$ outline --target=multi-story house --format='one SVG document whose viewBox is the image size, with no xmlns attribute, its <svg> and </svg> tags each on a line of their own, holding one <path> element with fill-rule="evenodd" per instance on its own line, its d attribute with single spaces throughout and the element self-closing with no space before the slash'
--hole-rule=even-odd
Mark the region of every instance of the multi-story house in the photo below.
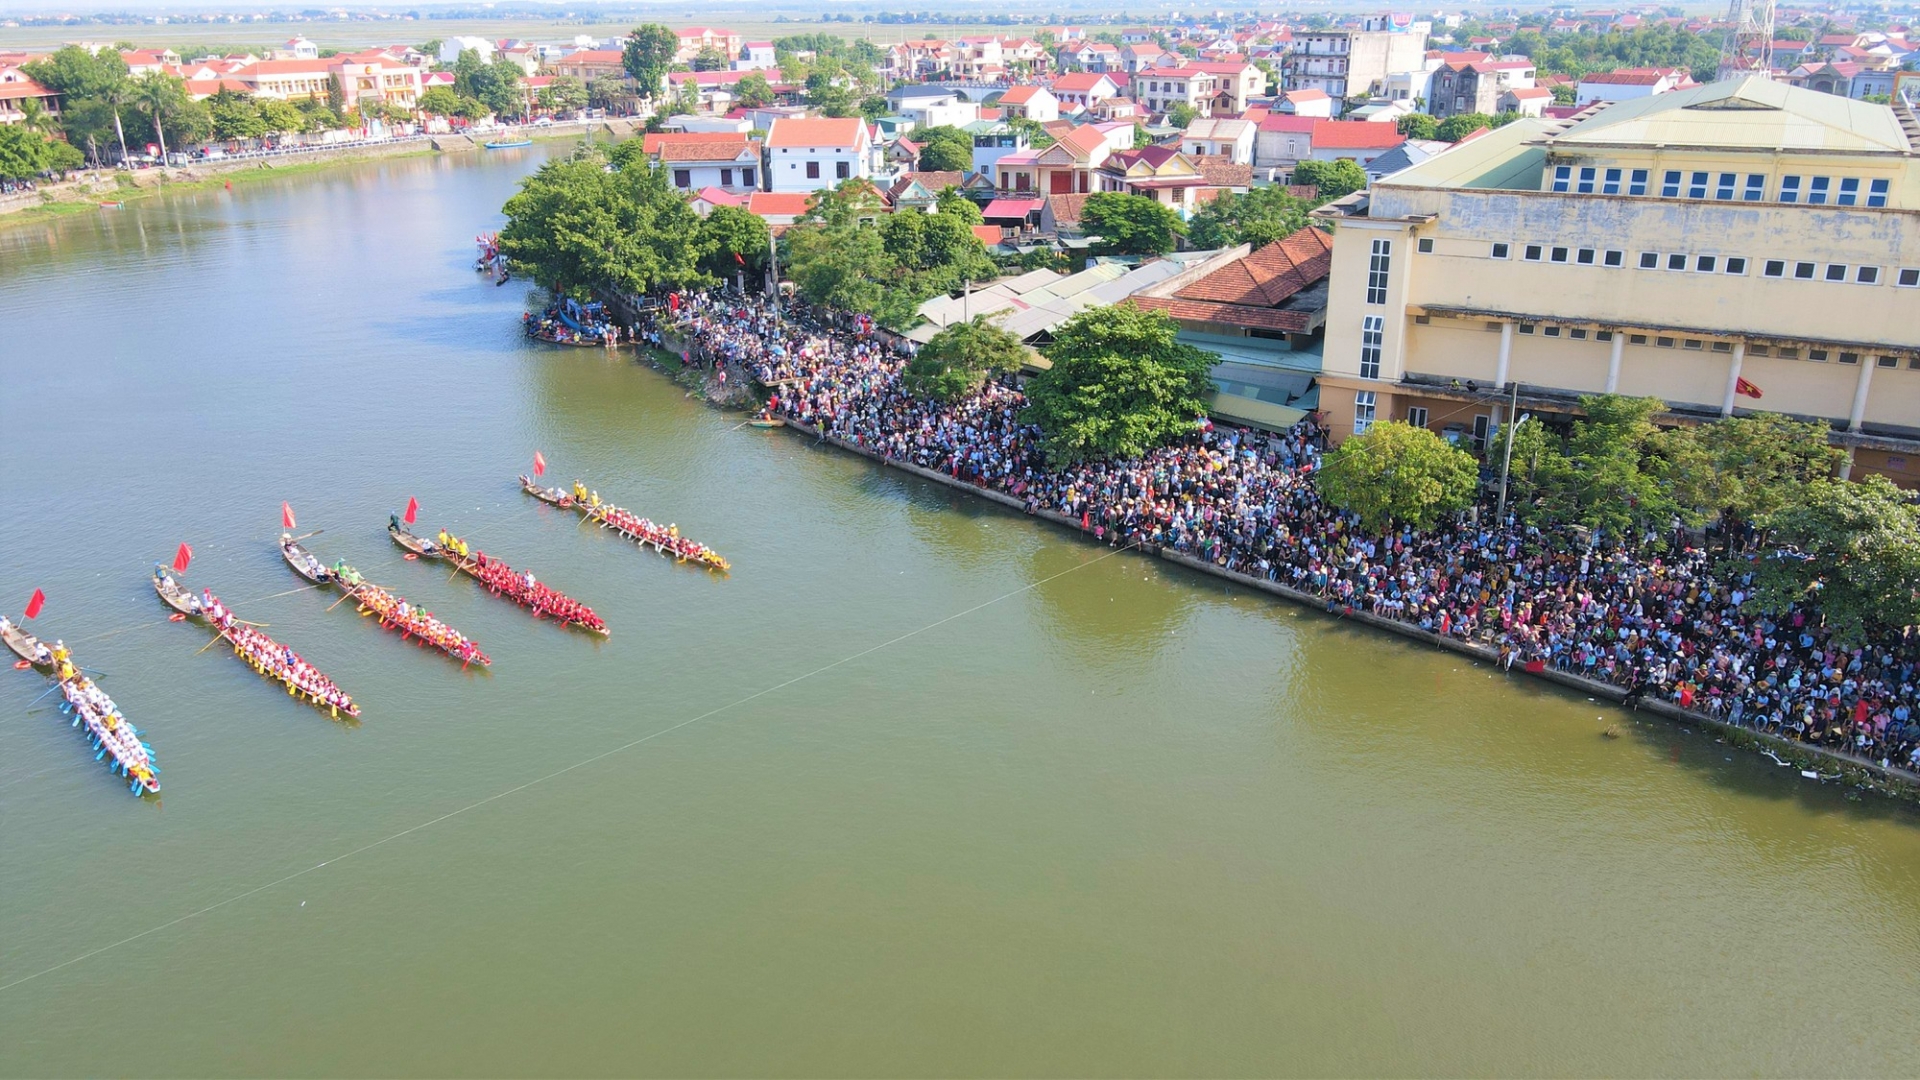
<svg viewBox="0 0 1920 1080">
<path fill-rule="evenodd" d="M 678 140 L 662 145 L 658 153 L 659 166 L 672 187 L 684 191 L 698 191 L 716 187 L 731 194 L 742 194 L 759 190 L 761 180 L 762 150 L 759 141 L 721 135 L 704 135 L 699 139 Z"/>
<path fill-rule="evenodd" d="M 1336 100 L 1370 95 L 1383 90 L 1391 73 L 1419 68 L 1425 53 L 1425 34 L 1414 30 L 1363 29 L 1297 32 L 1283 70 L 1284 89 L 1320 89 Z"/>
<path fill-rule="evenodd" d="M 1045 86 L 1021 85 L 1012 87 L 1005 91 L 995 103 L 1002 111 L 1004 117 L 1009 119 L 1020 118 L 1042 123 L 1058 119 L 1060 101 Z"/>
<path fill-rule="evenodd" d="M 849 178 L 867 178 L 873 174 L 872 143 L 869 128 L 860 118 L 806 118 L 776 119 L 767 135 L 766 190 L 782 193 L 809 192 L 831 187 Z"/>
<path fill-rule="evenodd" d="M 679 29 L 675 31 L 679 42 L 674 61 L 683 64 L 689 63 L 703 51 L 713 50 L 731 60 L 740 54 L 742 46 L 742 36 L 731 30 L 700 26 Z"/>
<path fill-rule="evenodd" d="M 1600 101 L 1612 102 L 1646 97 L 1696 85 L 1685 68 L 1638 68 L 1591 74 L 1581 77 L 1576 89 L 1576 105 L 1582 108 Z"/>
<path fill-rule="evenodd" d="M 1920 148 L 1895 110 L 1751 76 L 1613 104 L 1572 125 L 1524 118 L 1388 177 L 1315 213 L 1337 223 L 1320 404 L 1340 437 L 1392 418 L 1455 433 L 1481 446 L 1507 417 L 1509 402 L 1550 426 L 1570 421 L 1582 394 L 1611 393 L 1659 397 L 1677 420 L 1774 409 L 1827 422 L 1848 454 L 1848 473 L 1878 472 L 1908 486 L 1920 485 Z"/>
<path fill-rule="evenodd" d="M 1056 78 L 1050 86 L 1050 91 L 1062 107 L 1086 109 L 1101 101 L 1118 95 L 1119 88 L 1112 78 L 1103 73 L 1081 71 L 1066 73 Z"/>
<path fill-rule="evenodd" d="M 1248 120 L 1200 118 L 1189 125 L 1182 136 L 1180 146 L 1182 152 L 1189 155 L 1204 155 L 1225 157 L 1236 164 L 1252 164 L 1256 135 L 1256 124 Z"/>
<path fill-rule="evenodd" d="M 1497 112 L 1501 96 L 1510 89 L 1532 88 L 1535 72 L 1533 62 L 1524 60 L 1498 60 L 1446 63 L 1432 73 L 1427 112 L 1441 118 L 1468 113 L 1492 114 Z"/>
<path fill-rule="evenodd" d="M 1177 105 L 1185 105 L 1194 109 L 1201 116 L 1211 115 L 1215 76 L 1195 65 L 1176 68 L 1151 68 L 1134 77 L 1131 95 L 1152 113 L 1164 114 Z"/>
</svg>

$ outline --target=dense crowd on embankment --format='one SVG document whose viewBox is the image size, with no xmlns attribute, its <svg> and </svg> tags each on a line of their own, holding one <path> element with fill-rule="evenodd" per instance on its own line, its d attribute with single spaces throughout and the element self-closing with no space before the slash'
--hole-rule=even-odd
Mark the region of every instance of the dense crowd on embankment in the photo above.
<svg viewBox="0 0 1920 1080">
<path fill-rule="evenodd" d="M 1049 468 L 1036 430 L 1018 420 L 1025 398 L 1010 382 L 992 381 L 981 392 L 949 404 L 913 396 L 900 383 L 906 357 L 869 330 L 837 331 L 791 314 L 778 316 L 767 302 L 707 293 L 677 305 L 671 330 L 686 344 L 684 363 L 729 365 L 773 388 L 771 411 L 886 457 L 921 466 L 1067 516 L 1102 542 L 1171 548 L 1230 570 L 1313 593 L 1333 607 L 1361 610 L 1498 650 L 1503 665 L 1564 671 L 1625 687 L 1630 702 L 1654 696 L 1725 721 L 1903 768 L 1920 769 L 1920 644 L 1912 637 L 1845 648 L 1804 608 L 1769 617 L 1743 609 L 1751 582 L 1724 574 L 1684 535 L 1570 549 L 1511 519 L 1368 536 L 1351 517 L 1324 501 L 1312 481 L 1327 434 L 1312 418 L 1281 435 L 1213 428 L 1137 459 Z"/>
</svg>

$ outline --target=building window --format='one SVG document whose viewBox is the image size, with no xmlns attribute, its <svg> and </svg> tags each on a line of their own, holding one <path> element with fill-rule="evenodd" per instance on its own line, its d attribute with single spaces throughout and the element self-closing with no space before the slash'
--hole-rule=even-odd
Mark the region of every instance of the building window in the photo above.
<svg viewBox="0 0 1920 1080">
<path fill-rule="evenodd" d="M 1717 258 L 1713 256 L 1702 255 L 1696 257 L 1694 268 L 1696 272 L 1705 273 L 1713 273 L 1717 268 Z"/>
<path fill-rule="evenodd" d="M 1669 170 L 1664 173 L 1661 193 L 1663 198 L 1678 198 L 1681 190 L 1682 174 L 1679 170 Z"/>
<path fill-rule="evenodd" d="M 851 172 L 851 162 L 840 161 L 835 164 L 836 178 L 842 180 L 850 178 Z"/>
<path fill-rule="evenodd" d="M 1672 337 L 1660 336 L 1655 339 L 1656 346 L 1663 348 L 1673 348 L 1677 342 Z"/>
<path fill-rule="evenodd" d="M 1712 343 L 1712 351 L 1719 353 L 1730 353 L 1732 349 L 1732 343 L 1723 341 L 1717 341 Z"/>
<path fill-rule="evenodd" d="M 820 165 L 819 161 L 808 161 L 806 164 L 806 177 L 809 179 L 819 179 L 821 174 Z"/>
<path fill-rule="evenodd" d="M 1725 261 L 1724 272 L 1730 275 L 1742 276 L 1746 273 L 1747 261 L 1745 257 L 1728 257 Z"/>
<path fill-rule="evenodd" d="M 1562 327 L 1555 325 L 1548 325 L 1542 328 L 1543 335 L 1547 337 L 1561 337 Z"/>
<path fill-rule="evenodd" d="M 1861 266 L 1856 269 L 1855 281 L 1859 284 L 1873 285 L 1878 283 L 1878 266 Z"/>
<path fill-rule="evenodd" d="M 1642 252 L 1639 257 L 1639 268 L 1649 270 L 1658 269 L 1660 260 L 1658 253 L 1650 252 Z"/>
<path fill-rule="evenodd" d="M 1630 334 L 1628 338 L 1628 342 L 1633 345 L 1642 346 L 1646 345 L 1648 341 L 1648 336 L 1644 334 Z"/>
<path fill-rule="evenodd" d="M 1610 268 L 1619 268 L 1623 266 L 1624 262 L 1624 252 L 1619 250 L 1607 250 L 1604 254 L 1603 261 L 1603 265 Z"/>
<path fill-rule="evenodd" d="M 1889 180 L 1884 178 L 1870 180 L 1868 199 L 1866 203 L 1867 207 L 1883 207 L 1887 205 L 1889 190 Z"/>
<path fill-rule="evenodd" d="M 1555 167 L 1552 185 L 1552 192 L 1564 193 L 1569 191 L 1572 171 L 1572 166 L 1561 165 Z"/>
<path fill-rule="evenodd" d="M 1576 262 L 1581 265 L 1592 265 L 1596 262 L 1597 253 L 1596 249 L 1586 248 L 1580 248 L 1576 253 Z"/>
<path fill-rule="evenodd" d="M 1850 206 L 1857 204 L 1859 192 L 1859 178 L 1841 178 L 1839 192 L 1836 201 L 1837 205 Z"/>
<path fill-rule="evenodd" d="M 1544 250 L 1542 245 L 1532 244 L 1524 245 L 1523 252 L 1523 259 L 1527 261 L 1542 261 Z"/>
<path fill-rule="evenodd" d="M 1364 434 L 1369 429 L 1374 419 L 1376 402 L 1376 393 L 1371 391 L 1360 391 L 1355 394 L 1355 410 L 1354 431 L 1355 435 Z"/>
<path fill-rule="evenodd" d="M 1473 429 L 1473 447 L 1476 452 L 1484 452 L 1488 445 L 1491 427 L 1491 417 L 1486 414 L 1479 414 L 1474 418 Z"/>
<path fill-rule="evenodd" d="M 1390 270 L 1391 240 L 1376 239 L 1372 241 L 1366 292 L 1366 304 L 1385 304 L 1387 300 L 1387 286 Z"/>
<path fill-rule="evenodd" d="M 1666 269 L 1670 271 L 1684 271 L 1687 266 L 1687 258 L 1684 254 L 1672 253 L 1667 256 Z"/>
<path fill-rule="evenodd" d="M 1491 245 L 1491 257 L 1497 259 L 1506 259 L 1510 257 L 1510 246 L 1508 243 L 1496 242 Z"/>
<path fill-rule="evenodd" d="M 1531 323 L 1521 323 L 1517 325 L 1517 332 L 1521 334 L 1530 335 L 1536 333 L 1536 325 Z"/>
<path fill-rule="evenodd" d="M 1920 268 L 1901 268 L 1898 272 L 1896 278 L 1896 285 L 1900 287 L 1920 287 Z"/>
<path fill-rule="evenodd" d="M 1683 343 L 1684 348 L 1690 350 L 1702 350 L 1704 342 L 1698 339 L 1685 339 Z"/>
<path fill-rule="evenodd" d="M 1410 426 L 1423 428 L 1427 426 L 1429 411 L 1427 407 L 1408 407 L 1407 422 Z"/>
<path fill-rule="evenodd" d="M 730 168 L 724 168 L 720 170 L 721 186 L 733 186 L 733 170 Z"/>
<path fill-rule="evenodd" d="M 1631 173 L 1628 194 L 1632 196 L 1643 196 L 1647 194 L 1650 175 L 1650 171 L 1646 169 L 1633 169 Z"/>
<path fill-rule="evenodd" d="M 1766 357 L 1771 354 L 1771 350 L 1769 346 L 1763 345 L 1749 345 L 1746 351 L 1746 355 L 1754 357 Z"/>
<path fill-rule="evenodd" d="M 1419 238 L 1417 249 L 1420 253 L 1432 253 L 1434 249 L 1434 240 L 1431 238 Z"/>
<path fill-rule="evenodd" d="M 1384 318 L 1377 316 L 1368 316 L 1363 319 L 1362 341 L 1359 368 L 1360 377 L 1368 379 L 1378 379 L 1380 375 L 1382 344 L 1384 329 Z"/>
<path fill-rule="evenodd" d="M 1810 349 L 1808 353 L 1808 359 L 1810 362 L 1823 363 L 1827 362 L 1829 358 L 1828 350 L 1822 349 Z"/>
<path fill-rule="evenodd" d="M 1688 189 L 1688 197 L 1694 199 L 1705 199 L 1707 196 L 1710 174 L 1704 171 L 1696 171 L 1691 173 Z"/>
<path fill-rule="evenodd" d="M 1782 176 L 1780 183 L 1779 201 L 1783 203 L 1794 203 L 1800 200 L 1801 177 L 1796 175 Z"/>
<path fill-rule="evenodd" d="M 1794 269 L 1794 278 L 1800 280 L 1814 280 L 1817 265 L 1810 262 L 1796 262 Z"/>
<path fill-rule="evenodd" d="M 1898 361 L 1897 357 L 1884 355 L 1877 358 L 1877 363 L 1879 367 L 1886 368 L 1894 368 L 1898 366 Z"/>
<path fill-rule="evenodd" d="M 1785 276 L 1786 266 L 1784 260 L 1766 260 L 1763 265 L 1763 276 L 1773 278 L 1780 278 Z"/>
<path fill-rule="evenodd" d="M 1618 168 L 1607 168 L 1605 172 L 1602 187 L 1602 194 L 1615 195 L 1621 194 L 1623 170 Z"/>
<path fill-rule="evenodd" d="M 1589 194 L 1594 193 L 1597 170 L 1593 167 L 1581 167 L 1579 174 L 1579 179 L 1576 189 L 1578 193 Z"/>
<path fill-rule="evenodd" d="M 1785 359 L 1799 359 L 1799 349 L 1796 347 L 1778 346 L 1775 349 L 1775 355 L 1780 358 Z"/>
<path fill-rule="evenodd" d="M 1551 248 L 1550 255 L 1550 261 L 1556 263 L 1566 263 L 1569 259 L 1569 251 L 1568 247 L 1556 246 Z"/>
<path fill-rule="evenodd" d="M 1595 333 L 1595 340 L 1599 342 L 1611 342 L 1614 338 L 1614 332 L 1609 330 L 1600 330 Z"/>
<path fill-rule="evenodd" d="M 1715 192 L 1715 200 L 1730 201 L 1734 199 L 1739 175 L 1729 172 L 1718 174 Z"/>
<path fill-rule="evenodd" d="M 741 185 L 751 187 L 755 186 L 755 170 L 752 168 L 743 168 L 741 171 Z"/>
<path fill-rule="evenodd" d="M 1848 267 L 1844 264 L 1828 264 L 1825 269 L 1825 280 L 1831 282 L 1842 282 L 1846 280 Z"/>
<path fill-rule="evenodd" d="M 1568 336 L 1575 340 L 1585 340 L 1588 336 L 1588 331 L 1584 328 L 1576 327 L 1568 329 Z"/>
<path fill-rule="evenodd" d="M 1832 178 L 1823 176 L 1810 177 L 1806 201 L 1810 205 L 1823 205 L 1828 202 Z"/>
<path fill-rule="evenodd" d="M 1745 201 L 1759 201 L 1763 199 L 1766 178 L 1765 174 L 1748 174 L 1746 178 L 1746 185 L 1743 197 Z"/>
<path fill-rule="evenodd" d="M 1860 358 L 1859 353 L 1848 352 L 1844 352 L 1839 353 L 1838 362 L 1844 365 L 1858 365 Z"/>
</svg>

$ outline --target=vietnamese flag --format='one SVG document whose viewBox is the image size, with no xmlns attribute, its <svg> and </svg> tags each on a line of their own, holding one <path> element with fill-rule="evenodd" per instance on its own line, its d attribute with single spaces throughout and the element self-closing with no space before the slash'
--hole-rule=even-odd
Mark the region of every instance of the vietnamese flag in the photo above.
<svg viewBox="0 0 1920 1080">
<path fill-rule="evenodd" d="M 42 589 L 36 588 L 32 594 L 24 612 L 25 617 L 29 619 L 36 618 L 44 604 L 45 598 Z"/>
<path fill-rule="evenodd" d="M 533 460 L 533 471 L 535 476 L 539 476 L 543 475 L 546 469 L 546 464 L 543 456 L 540 452 L 536 450 Z"/>
<path fill-rule="evenodd" d="M 295 516 L 288 502 L 283 501 L 282 512 L 283 528 L 290 530 L 294 529 L 296 526 Z"/>
<path fill-rule="evenodd" d="M 179 545 L 172 567 L 177 572 L 184 573 L 188 568 L 193 554 L 190 546 L 184 542 Z"/>
<path fill-rule="evenodd" d="M 1763 392 L 1758 386 L 1744 378 L 1738 378 L 1736 382 L 1736 394 L 1759 399 L 1763 397 Z"/>
<path fill-rule="evenodd" d="M 418 507 L 417 498 L 410 497 L 404 513 L 404 522 L 410 525 L 415 523 L 417 514 Z"/>
</svg>

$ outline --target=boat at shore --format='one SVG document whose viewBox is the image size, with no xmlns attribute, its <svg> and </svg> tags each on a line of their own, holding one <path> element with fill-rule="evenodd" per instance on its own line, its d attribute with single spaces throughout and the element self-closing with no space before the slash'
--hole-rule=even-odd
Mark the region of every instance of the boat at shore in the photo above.
<svg viewBox="0 0 1920 1080">
<path fill-rule="evenodd" d="M 267 636 L 256 627 L 234 616 L 219 598 L 206 589 L 195 599 L 164 567 L 156 567 L 153 585 L 163 601 L 180 614 L 203 620 L 214 628 L 219 639 L 227 642 L 236 655 L 262 675 L 285 686 L 290 695 L 327 710 L 330 716 L 357 718 L 361 712 L 348 694 L 288 647 Z M 192 611 L 182 605 L 187 599 L 192 601 Z"/>
<path fill-rule="evenodd" d="M 482 552 L 471 550 L 465 542 L 442 531 L 443 543 L 422 537 L 395 521 L 390 521 L 387 532 L 396 544 L 416 556 L 447 561 L 459 571 L 471 576 L 493 593 L 513 601 L 541 618 L 552 618 L 566 626 L 576 627 L 603 636 L 611 634 L 603 620 L 587 606 L 537 581 L 530 572 L 516 571 L 509 565 Z"/>
<path fill-rule="evenodd" d="M 520 139 L 516 140 L 495 140 L 484 142 L 483 146 L 490 150 L 527 147 L 532 145 L 532 139 Z"/>
<path fill-rule="evenodd" d="M 359 614 L 375 616 L 383 628 L 398 632 L 402 638 L 422 646 L 434 648 L 466 665 L 490 666 L 491 659 L 475 642 L 420 607 L 365 579 L 353 567 L 342 564 L 330 568 L 291 538 L 283 535 L 280 544 L 283 556 L 297 574 L 316 584 L 335 587 L 356 602 Z"/>
<path fill-rule="evenodd" d="M 705 545 L 681 536 L 675 523 L 662 526 L 622 508 L 601 501 L 596 492 L 588 490 L 583 483 L 576 481 L 570 499 L 571 506 L 589 521 L 611 530 L 643 547 L 649 547 L 682 563 L 688 563 L 724 573 L 730 571 L 730 562 Z M 559 489 L 538 489 L 528 477 L 522 476 L 523 489 L 546 501 L 553 502 L 544 492 L 553 492 Z"/>
<path fill-rule="evenodd" d="M 51 647 L 0 615 L 0 639 L 29 666 L 50 674 L 65 698 L 59 712 L 72 717 L 71 727 L 85 727 L 96 761 L 108 761 L 109 769 L 116 775 L 129 781 L 129 790 L 135 794 L 160 792 L 159 770 L 151 748 L 142 740 L 140 730 L 127 720 L 109 696 L 73 663 L 61 643 Z"/>
</svg>

